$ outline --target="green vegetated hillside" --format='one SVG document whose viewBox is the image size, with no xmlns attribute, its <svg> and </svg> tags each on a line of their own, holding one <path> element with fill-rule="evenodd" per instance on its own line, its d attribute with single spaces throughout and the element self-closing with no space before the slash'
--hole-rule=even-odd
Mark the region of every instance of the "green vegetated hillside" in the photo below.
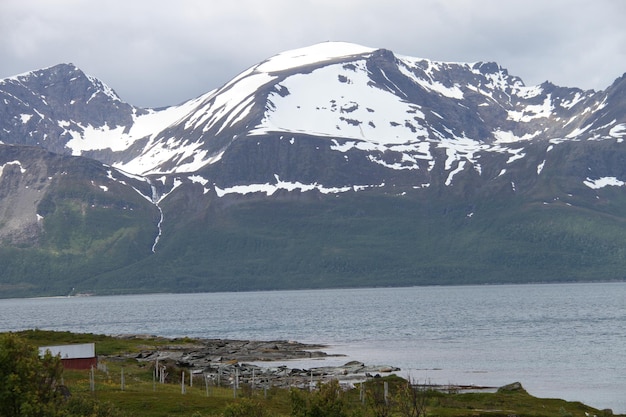
<svg viewBox="0 0 626 417">
<path fill-rule="evenodd" d="M 140 291 L 204 291 L 339 287 L 582 281 L 622 279 L 626 264 L 626 223 L 609 205 L 606 212 L 559 201 L 531 202 L 516 198 L 501 200 L 480 200 L 461 204 L 435 199 L 358 193 L 304 201 L 268 200 L 238 203 L 227 208 L 212 208 L 203 219 L 171 223 L 165 229 L 156 253 L 122 270 L 101 274 L 94 281 L 86 279 L 85 286 L 97 290 L 133 288 Z"/>
<path fill-rule="evenodd" d="M 35 207 L 40 218 L 31 240 L 15 243 L 4 239 L 0 245 L 0 296 L 64 295 L 72 292 L 111 294 L 140 292 L 244 291 L 249 290 L 430 285 L 624 280 L 626 268 L 626 200 L 621 186 L 593 189 L 583 184 L 584 178 L 567 170 L 581 171 L 579 165 L 619 167 L 621 157 L 615 152 L 615 158 L 592 165 L 598 154 L 585 152 L 586 144 L 577 144 L 552 151 L 555 164 L 545 167 L 541 176 L 519 175 L 512 169 L 504 175 L 468 173 L 450 187 L 439 185 L 421 188 L 388 185 L 363 191 L 334 194 L 287 192 L 241 196 L 233 194 L 220 198 L 213 192 L 205 193 L 199 184 L 182 184 L 160 204 L 163 211 L 162 234 L 153 253 L 160 215 L 158 208 L 144 197 L 152 192 L 147 181 L 113 181 L 106 167 L 91 161 L 65 172 L 57 166 Z M 608 148 L 601 155 L 613 155 Z M 594 177 L 609 175 L 599 171 Z"/>
<path fill-rule="evenodd" d="M 38 197 L 31 206 L 23 210 L 33 210 L 24 217 L 34 222 L 37 215 L 36 224 L 28 228 L 28 239 L 19 242 L 11 241 L 9 235 L 0 240 L 0 296 L 57 295 L 70 293 L 74 287 L 81 288 L 80 284 L 85 278 L 101 272 L 123 268 L 149 254 L 152 243 L 157 232 L 155 223 L 158 216 L 158 210 L 133 188 L 110 179 L 104 166 L 98 162 L 82 159 L 77 163 L 75 158 L 59 157 L 58 165 L 46 164 L 39 160 L 23 169 L 27 173 L 37 168 L 51 172 L 38 182 L 43 184 Z"/>
</svg>

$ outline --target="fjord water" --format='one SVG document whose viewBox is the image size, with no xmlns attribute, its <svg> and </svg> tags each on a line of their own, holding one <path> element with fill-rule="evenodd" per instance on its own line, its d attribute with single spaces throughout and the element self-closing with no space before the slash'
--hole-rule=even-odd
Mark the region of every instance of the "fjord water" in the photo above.
<svg viewBox="0 0 626 417">
<path fill-rule="evenodd" d="M 358 360 L 370 365 L 392 365 L 400 367 L 403 374 L 424 382 L 499 386 L 519 380 L 532 395 L 580 401 L 598 408 L 611 408 L 616 413 L 626 413 L 626 283 L 607 283 L 389 288 L 226 293 L 170 294 L 0 300 L 0 332 L 34 328 L 108 334 L 151 334 L 169 337 L 187 336 L 191 337 L 270 340 L 282 339 L 326 344 L 328 353 L 342 353 L 348 356 L 292 365 L 300 367 L 320 366 Z"/>
</svg>

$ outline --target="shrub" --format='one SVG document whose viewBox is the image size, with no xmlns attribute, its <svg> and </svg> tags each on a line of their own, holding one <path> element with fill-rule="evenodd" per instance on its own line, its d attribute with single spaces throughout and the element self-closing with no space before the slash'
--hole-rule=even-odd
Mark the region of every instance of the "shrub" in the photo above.
<svg viewBox="0 0 626 417">
<path fill-rule="evenodd" d="M 7 417 L 29 416 L 34 417 L 54 417 L 60 415 L 61 410 L 64 400 L 63 394 L 59 388 L 62 375 L 62 365 L 59 357 L 54 357 L 48 352 L 40 358 L 37 348 L 13 333 L 0 335 L 0 416 Z"/>
</svg>

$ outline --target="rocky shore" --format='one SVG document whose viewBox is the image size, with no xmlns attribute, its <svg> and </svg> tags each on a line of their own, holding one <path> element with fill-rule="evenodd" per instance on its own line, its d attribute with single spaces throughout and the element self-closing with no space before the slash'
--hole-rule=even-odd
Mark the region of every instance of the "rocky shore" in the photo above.
<svg viewBox="0 0 626 417">
<path fill-rule="evenodd" d="M 171 372 L 172 367 L 188 371 L 186 375 L 193 374 L 195 379 L 205 379 L 215 385 L 247 384 L 252 387 L 279 387 L 296 386 L 303 387 L 330 379 L 338 379 L 345 382 L 355 382 L 400 371 L 397 367 L 385 365 L 369 365 L 356 361 L 351 361 L 339 366 L 323 366 L 306 369 L 286 366 L 284 362 L 306 359 L 321 359 L 331 357 L 339 357 L 344 355 L 330 355 L 321 350 L 327 346 L 287 341 L 266 341 L 207 339 L 198 339 L 181 344 L 179 340 L 173 340 L 172 344 L 155 347 L 145 346 L 139 353 L 127 354 L 116 358 L 121 359 L 135 358 L 137 361 L 149 363 L 160 371 Z M 250 362 L 267 362 L 267 366 L 254 364 Z M 272 362 L 282 362 L 282 365 L 272 366 Z"/>
</svg>

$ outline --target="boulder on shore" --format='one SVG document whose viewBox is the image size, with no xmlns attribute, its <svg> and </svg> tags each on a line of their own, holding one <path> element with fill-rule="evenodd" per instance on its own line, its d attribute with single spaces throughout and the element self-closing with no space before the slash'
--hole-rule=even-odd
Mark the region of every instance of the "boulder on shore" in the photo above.
<svg viewBox="0 0 626 417">
<path fill-rule="evenodd" d="M 497 392 L 514 392 L 521 391 L 525 392 L 524 388 L 520 382 L 513 382 L 515 383 L 508 384 L 498 388 Z"/>
</svg>

